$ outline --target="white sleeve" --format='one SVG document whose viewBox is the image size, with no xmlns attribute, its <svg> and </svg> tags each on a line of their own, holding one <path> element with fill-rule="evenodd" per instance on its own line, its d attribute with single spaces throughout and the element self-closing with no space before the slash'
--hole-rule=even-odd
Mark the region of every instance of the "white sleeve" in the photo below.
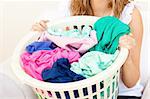
<svg viewBox="0 0 150 99">
<path fill-rule="evenodd" d="M 36 22 L 42 20 L 54 20 L 58 18 L 70 16 L 70 0 L 63 0 L 59 1 L 58 5 L 57 3 L 55 7 L 51 9 L 47 9 L 44 11 L 42 13 L 38 18 L 37 16 Z"/>
<path fill-rule="evenodd" d="M 128 24 L 131 22 L 132 18 L 132 14 L 135 7 L 135 2 L 131 1 L 133 2 L 127 4 L 124 8 L 121 14 L 120 19 L 123 23 Z"/>
</svg>

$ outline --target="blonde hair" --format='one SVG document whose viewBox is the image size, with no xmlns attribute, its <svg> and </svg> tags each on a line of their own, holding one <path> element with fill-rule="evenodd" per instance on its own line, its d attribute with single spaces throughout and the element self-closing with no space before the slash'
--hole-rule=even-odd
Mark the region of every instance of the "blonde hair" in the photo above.
<svg viewBox="0 0 150 99">
<path fill-rule="evenodd" d="M 71 4 L 70 7 L 71 13 L 73 16 L 80 15 L 89 15 L 93 16 L 93 12 L 91 4 L 91 0 L 71 0 Z M 125 6 L 125 5 L 129 3 L 129 0 L 109 0 L 109 2 L 108 7 L 113 9 L 114 16 L 119 18 L 121 14 L 121 13 L 123 10 Z"/>
</svg>

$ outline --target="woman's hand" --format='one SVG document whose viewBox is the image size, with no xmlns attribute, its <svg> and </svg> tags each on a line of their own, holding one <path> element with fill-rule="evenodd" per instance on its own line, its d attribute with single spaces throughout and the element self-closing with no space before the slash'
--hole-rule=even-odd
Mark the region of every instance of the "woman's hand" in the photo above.
<svg viewBox="0 0 150 99">
<path fill-rule="evenodd" d="M 136 45 L 136 41 L 133 36 L 131 32 L 130 35 L 125 35 L 121 37 L 120 36 L 119 42 L 119 46 L 122 47 L 129 49 L 129 50 L 135 47 Z"/>
<path fill-rule="evenodd" d="M 43 31 L 47 30 L 47 22 L 50 22 L 47 20 L 41 20 L 40 22 L 36 23 L 33 25 L 31 30 L 34 31 L 41 32 L 45 32 Z"/>
</svg>

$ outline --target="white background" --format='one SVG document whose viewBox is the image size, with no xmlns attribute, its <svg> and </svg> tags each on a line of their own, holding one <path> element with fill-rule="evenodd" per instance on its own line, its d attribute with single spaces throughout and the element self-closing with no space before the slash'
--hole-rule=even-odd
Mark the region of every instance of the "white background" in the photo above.
<svg viewBox="0 0 150 99">
<path fill-rule="evenodd" d="M 34 24 L 38 18 L 43 12 L 44 11 L 49 11 L 49 13 L 52 13 L 57 12 L 57 11 L 59 7 L 59 2 L 62 1 L 66 1 L 64 0 L 6 0 L 4 1 L 0 0 L 0 67 L 5 66 L 2 64 L 10 65 L 10 59 L 14 49 L 21 38 L 29 32 L 31 28 L 32 24 Z M 150 8 L 148 8 L 148 4 L 150 6 L 148 3 L 150 2 L 149 0 L 135 0 L 141 12 L 143 19 L 144 25 L 144 29 L 143 44 L 142 48 L 141 65 L 143 65 L 143 68 L 141 68 L 142 74 L 142 81 L 144 82 L 147 78 L 148 75 L 150 75 L 150 62 L 147 61 L 150 60 L 150 44 L 147 42 L 150 42 L 150 16 L 149 18 L 150 12 Z"/>
</svg>

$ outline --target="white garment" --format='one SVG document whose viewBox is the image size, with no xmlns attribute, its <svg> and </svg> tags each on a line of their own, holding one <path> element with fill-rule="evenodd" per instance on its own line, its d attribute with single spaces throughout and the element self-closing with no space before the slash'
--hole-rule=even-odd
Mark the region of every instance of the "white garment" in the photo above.
<svg viewBox="0 0 150 99">
<path fill-rule="evenodd" d="M 149 99 L 150 97 L 150 77 L 147 83 L 146 87 L 143 94 L 142 99 Z"/>
<path fill-rule="evenodd" d="M 131 22 L 132 18 L 133 9 L 135 8 L 135 3 L 133 2 L 129 3 L 124 7 L 124 8 L 121 14 L 120 19 L 121 21 L 127 24 L 129 24 Z"/>
<path fill-rule="evenodd" d="M 120 79 L 119 86 L 119 95 L 128 96 L 142 96 L 142 92 L 144 88 L 144 84 L 143 86 L 140 82 L 140 79 L 135 86 L 131 88 L 127 88 Z M 120 17 L 120 20 L 126 24 L 129 24 L 131 22 L 132 18 L 133 9 L 135 8 L 135 2 L 132 1 L 132 2 L 126 5 Z M 69 10 L 70 4 L 70 0 L 66 0 L 66 2 L 62 2 L 60 6 L 60 11 L 59 9 L 57 13 L 59 13 L 59 17 L 66 17 L 71 15 Z"/>
</svg>

